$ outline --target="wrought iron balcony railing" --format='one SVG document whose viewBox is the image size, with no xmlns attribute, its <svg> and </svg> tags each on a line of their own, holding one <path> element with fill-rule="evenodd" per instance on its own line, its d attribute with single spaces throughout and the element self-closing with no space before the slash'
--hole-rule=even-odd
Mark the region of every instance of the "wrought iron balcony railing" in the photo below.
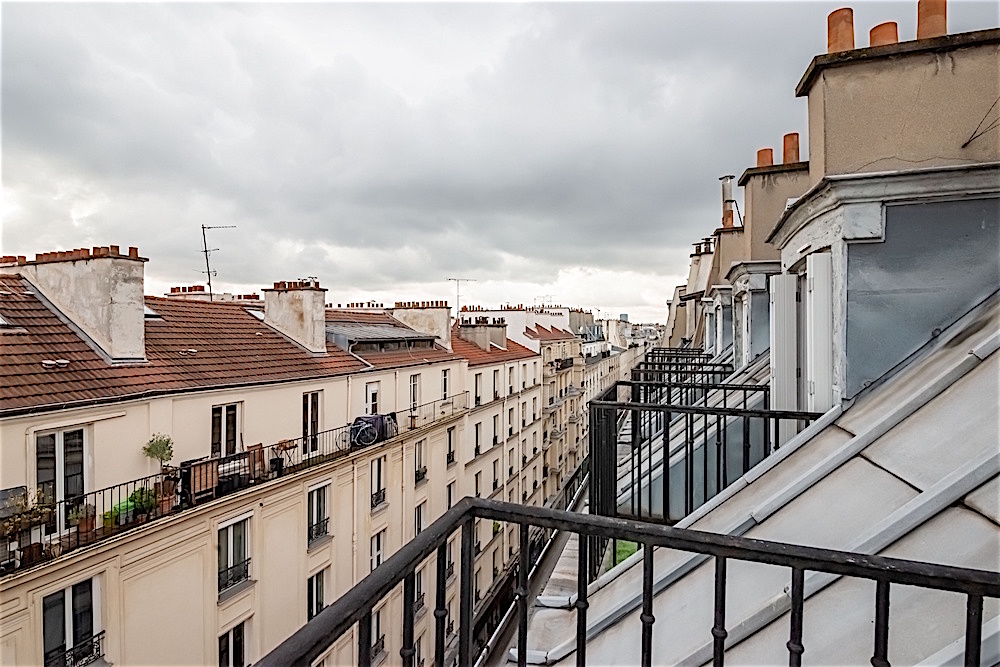
<svg viewBox="0 0 1000 667">
<path fill-rule="evenodd" d="M 374 509 L 380 505 L 386 502 L 386 490 L 383 486 L 383 488 L 379 489 L 372 493 L 371 500 L 371 508 Z"/>
<path fill-rule="evenodd" d="M 308 527 L 308 540 L 311 542 L 328 534 L 329 521 L 329 517 L 326 517 L 314 523 L 310 524 Z"/>
<path fill-rule="evenodd" d="M 415 484 L 419 483 L 425 480 L 427 475 L 427 466 L 421 466 L 415 469 L 414 474 L 414 478 Z"/>
<path fill-rule="evenodd" d="M 220 593 L 233 586 L 249 579 L 250 557 L 246 559 L 218 572 L 218 589 Z"/>
<path fill-rule="evenodd" d="M 76 642 L 74 646 L 68 649 L 64 645 L 47 652 L 44 657 L 44 667 L 81 667 L 95 662 L 104 657 L 103 640 L 106 632 L 102 631 L 92 636 Z"/>
<path fill-rule="evenodd" d="M 652 523 L 485 500 L 465 498 L 370 574 L 257 663 L 261 667 L 310 666 L 356 624 L 360 666 L 371 666 L 371 617 L 373 608 L 402 583 L 401 665 L 413 667 L 415 568 L 436 551 L 438 571 L 434 633 L 436 662 L 443 665 L 448 627 L 444 576 L 447 542 L 455 531 L 460 531 L 461 555 L 458 628 L 458 664 L 471 665 L 487 648 L 474 645 L 474 527 L 476 518 L 519 524 L 520 551 L 517 572 L 517 655 L 519 666 L 526 663 L 529 597 L 529 530 L 533 527 L 566 531 L 582 536 L 578 554 L 576 663 L 586 664 L 588 620 L 588 584 L 599 572 L 605 549 L 611 540 L 636 541 L 643 550 L 641 637 L 641 665 L 652 666 L 654 551 L 661 548 L 694 553 L 715 564 L 714 615 L 710 628 L 706 623 L 705 635 L 713 640 L 715 666 L 724 664 L 727 635 L 725 607 L 728 565 L 731 561 L 761 563 L 790 570 L 789 664 L 799 665 L 805 651 L 803 638 L 804 582 L 805 572 L 821 572 L 876 582 L 872 664 L 887 665 L 890 588 L 901 585 L 954 592 L 966 598 L 966 664 L 979 665 L 984 598 L 1000 598 L 1000 573 L 674 528 Z"/>
</svg>

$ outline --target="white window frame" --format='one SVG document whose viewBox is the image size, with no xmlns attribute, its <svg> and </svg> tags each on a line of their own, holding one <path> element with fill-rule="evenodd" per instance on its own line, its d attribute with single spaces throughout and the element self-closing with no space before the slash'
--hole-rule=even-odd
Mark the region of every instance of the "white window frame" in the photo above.
<svg viewBox="0 0 1000 667">
<path fill-rule="evenodd" d="M 212 405 L 210 413 L 210 431 L 209 436 L 211 455 L 222 457 L 233 455 L 242 449 L 243 420 L 244 409 L 242 400 L 226 403 Z M 227 446 L 227 438 L 228 434 L 226 417 L 229 407 L 235 407 L 234 442 L 233 452 L 229 452 Z M 217 408 L 220 412 L 220 430 L 219 453 L 215 454 L 213 441 L 214 437 L 213 424 Z"/>
<path fill-rule="evenodd" d="M 322 431 L 323 395 L 322 390 L 303 392 L 303 422 L 302 445 L 303 455 L 310 456 L 318 453 L 319 445 L 318 433 Z"/>
<path fill-rule="evenodd" d="M 318 523 L 324 519 L 329 519 L 329 494 L 330 482 L 325 481 L 308 488 L 307 499 L 307 528 Z M 322 516 L 318 516 L 317 505 L 313 499 L 315 497 L 322 498 Z M 327 529 L 327 535 L 331 535 L 330 525 L 328 520 Z"/>
<path fill-rule="evenodd" d="M 442 400 L 448 399 L 449 383 L 449 369 L 442 369 Z"/>
<path fill-rule="evenodd" d="M 222 531 L 226 531 L 227 549 L 227 568 L 231 568 L 239 563 L 233 559 L 233 531 L 230 529 L 237 524 L 244 522 L 246 523 L 244 540 L 245 546 L 244 560 L 252 559 L 252 530 L 251 521 L 253 514 L 251 511 L 219 523 L 216 532 L 217 539 L 216 548 L 217 555 L 216 560 L 218 566 L 218 552 L 221 545 Z M 246 580 L 252 579 L 249 572 Z"/>
<path fill-rule="evenodd" d="M 327 581 L 327 572 L 329 568 L 324 568 L 307 578 L 307 621 L 314 617 L 325 608 L 325 592 Z M 309 601 L 311 595 L 312 601 L 311 607 Z"/>
<path fill-rule="evenodd" d="M 387 529 L 383 528 L 375 533 L 371 538 L 370 565 L 372 571 L 383 562 L 383 556 L 386 545 Z"/>
<path fill-rule="evenodd" d="M 380 490 L 385 488 L 385 468 L 387 463 L 386 456 L 382 456 L 371 459 L 371 493 L 374 494 Z"/>
<path fill-rule="evenodd" d="M 371 415 L 378 414 L 379 408 L 380 381 L 375 381 L 371 382 L 367 382 L 365 386 L 365 415 Z"/>
<path fill-rule="evenodd" d="M 423 530 L 424 516 L 426 513 L 426 501 L 422 501 L 415 506 L 414 513 L 414 536 L 419 535 Z"/>
<path fill-rule="evenodd" d="M 234 667 L 241 664 L 245 667 L 253 663 L 249 656 L 249 643 L 248 639 L 249 629 L 249 619 L 244 620 L 235 624 L 223 633 L 219 638 L 220 640 L 224 637 L 226 637 L 229 647 L 230 662 L 229 667 Z M 243 653 L 242 663 L 237 663 L 233 661 L 234 654 L 233 647 L 234 640 L 233 633 L 236 628 L 242 626 L 243 642 L 242 641 Z"/>
<path fill-rule="evenodd" d="M 51 595 L 62 594 L 64 615 L 63 621 L 64 643 L 64 651 L 68 651 L 74 647 L 73 640 L 73 602 L 72 590 L 74 586 L 89 580 L 91 584 L 91 619 L 92 633 L 91 637 L 95 637 L 103 631 L 102 597 L 101 593 L 103 578 L 101 574 L 94 575 L 77 580 L 70 584 L 47 592 L 39 598 L 39 607 L 42 611 L 42 626 L 43 658 L 44 660 L 44 599 Z"/>
<path fill-rule="evenodd" d="M 74 425 L 35 431 L 32 435 L 34 444 L 33 449 L 34 455 L 32 461 L 34 472 L 29 486 L 33 491 L 32 497 L 37 497 L 41 495 L 41 489 L 38 479 L 38 438 L 50 435 L 54 437 L 55 475 L 53 495 L 52 501 L 55 502 L 58 514 L 55 518 L 56 532 L 61 534 L 69 531 L 66 503 L 61 502 L 67 500 L 66 491 L 65 452 L 64 439 L 66 434 L 73 432 L 80 431 L 82 440 L 82 488 L 83 494 L 87 493 L 92 476 L 91 472 L 90 431 L 89 425 Z"/>
<path fill-rule="evenodd" d="M 409 403 L 411 411 L 415 411 L 419 403 L 419 374 L 411 374 L 409 381 Z"/>
</svg>

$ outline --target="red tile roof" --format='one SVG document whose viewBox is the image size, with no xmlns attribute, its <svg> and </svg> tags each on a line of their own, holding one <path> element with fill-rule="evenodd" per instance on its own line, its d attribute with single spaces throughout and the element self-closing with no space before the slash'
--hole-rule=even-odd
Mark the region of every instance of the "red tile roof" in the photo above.
<svg viewBox="0 0 1000 667">
<path fill-rule="evenodd" d="M 528 328 L 525 329 L 525 334 L 528 338 L 543 340 L 570 340 L 576 338 L 573 334 L 556 327 L 549 329 L 541 325 L 537 325 L 535 330 Z"/>
<path fill-rule="evenodd" d="M 356 352 L 357 355 L 378 369 L 405 367 L 427 363 L 444 362 L 459 359 L 459 356 L 435 344 L 434 348 L 420 348 L 373 352 Z"/>
<path fill-rule="evenodd" d="M 364 369 L 363 363 L 332 345 L 325 356 L 314 356 L 259 321 L 239 304 L 176 300 L 146 296 L 146 304 L 163 318 L 145 320 L 147 364 L 113 367 L 33 294 L 28 284 L 15 275 L 0 275 L 0 313 L 14 328 L 0 331 L 0 415 L 57 409 L 74 404 L 97 403 L 194 390 L 336 376 Z M 66 359 L 70 363 L 63 368 L 44 369 L 42 359 Z"/>
<path fill-rule="evenodd" d="M 452 349 L 458 355 L 468 360 L 470 367 L 492 364 L 496 364 L 514 360 L 525 359 L 540 356 L 534 352 L 508 339 L 506 351 L 492 346 L 489 351 L 484 350 L 475 344 L 459 337 L 457 324 L 452 328 Z"/>
</svg>

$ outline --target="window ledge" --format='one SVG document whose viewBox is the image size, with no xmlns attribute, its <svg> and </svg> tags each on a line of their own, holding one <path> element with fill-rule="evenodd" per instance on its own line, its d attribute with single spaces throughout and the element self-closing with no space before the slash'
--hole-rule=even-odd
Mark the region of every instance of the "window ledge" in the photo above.
<svg viewBox="0 0 1000 667">
<path fill-rule="evenodd" d="M 382 512 L 389 507 L 389 502 L 386 500 L 371 509 L 371 513 L 373 516 Z"/>
<path fill-rule="evenodd" d="M 327 534 L 314 539 L 310 541 L 307 546 L 307 552 L 310 552 L 323 546 L 332 541 L 333 535 L 328 532 Z"/>
<path fill-rule="evenodd" d="M 238 596 L 242 593 L 254 587 L 257 581 L 252 579 L 248 579 L 219 592 L 217 605 L 221 605 Z"/>
</svg>

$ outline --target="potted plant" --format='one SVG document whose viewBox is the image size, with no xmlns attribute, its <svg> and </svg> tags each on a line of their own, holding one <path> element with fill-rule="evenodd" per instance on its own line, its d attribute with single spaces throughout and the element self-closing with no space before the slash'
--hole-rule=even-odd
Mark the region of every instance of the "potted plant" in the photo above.
<svg viewBox="0 0 1000 667">
<path fill-rule="evenodd" d="M 177 481 L 172 468 L 166 464 L 173 458 L 172 438 L 168 435 L 158 433 L 153 435 L 143 447 L 143 453 L 147 456 L 157 460 L 160 466 L 162 481 L 157 483 L 158 489 L 157 494 L 160 514 L 166 514 L 170 512 L 174 504 Z"/>
<path fill-rule="evenodd" d="M 96 512 L 94 505 L 90 504 L 82 504 L 74 507 L 71 511 L 68 516 L 71 525 L 77 526 L 78 533 L 88 533 L 93 532 L 94 528 Z"/>
<path fill-rule="evenodd" d="M 137 522 L 144 523 L 148 520 L 149 516 L 157 505 L 159 500 L 151 489 L 144 487 L 140 487 L 133 492 L 129 497 L 129 501 L 133 504 Z"/>
</svg>

